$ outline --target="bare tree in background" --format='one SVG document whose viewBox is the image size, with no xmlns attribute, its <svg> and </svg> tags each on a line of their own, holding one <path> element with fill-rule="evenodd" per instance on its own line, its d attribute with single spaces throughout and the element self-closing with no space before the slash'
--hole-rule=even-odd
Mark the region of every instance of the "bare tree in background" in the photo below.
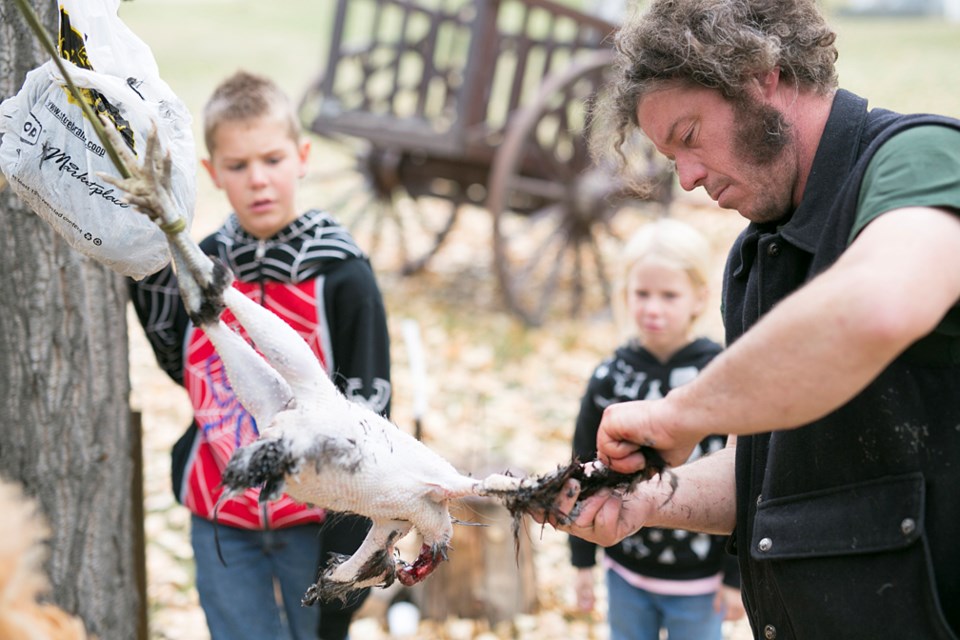
<svg viewBox="0 0 960 640">
<path fill-rule="evenodd" d="M 142 576 L 137 535 L 141 505 L 135 475 L 139 437 L 130 418 L 125 282 L 120 276 L 74 251 L 7 188 L 0 195 L 0 395 L 0 477 L 18 482 L 39 501 L 53 532 L 48 569 L 56 605 L 83 618 L 88 631 L 104 640 L 131 640 L 143 635 Z M 0 0 L 0 101 L 18 92 L 27 72 L 48 59 L 21 16 L 13 0 Z M 29 0 L 52 35 L 57 31 L 57 4 L 50 0 Z"/>
</svg>

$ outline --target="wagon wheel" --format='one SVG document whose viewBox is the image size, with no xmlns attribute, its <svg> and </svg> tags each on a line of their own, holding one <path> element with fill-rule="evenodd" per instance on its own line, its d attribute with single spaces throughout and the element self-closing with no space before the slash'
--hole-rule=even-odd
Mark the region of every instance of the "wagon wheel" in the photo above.
<svg viewBox="0 0 960 640">
<path fill-rule="evenodd" d="M 362 142 L 348 140 L 329 153 L 324 148 L 322 167 L 311 172 L 307 185 L 318 192 L 311 200 L 318 202 L 348 229 L 360 245 L 381 268 L 398 270 L 405 275 L 420 271 L 439 249 L 454 225 L 463 200 L 456 184 L 442 178 L 432 178 L 411 183 L 403 177 L 408 165 L 416 163 L 416 158 L 394 150 L 378 148 Z"/>
<path fill-rule="evenodd" d="M 612 51 L 595 51 L 574 60 L 562 73 L 548 77 L 533 100 L 511 116 L 505 140 L 498 151 L 492 167 L 487 205 L 494 220 L 494 266 L 507 307 L 529 324 L 538 325 L 565 299 L 572 313 L 608 305 L 611 286 L 605 259 L 615 255 L 620 242 L 612 221 L 617 211 L 629 204 L 623 196 L 625 183 L 611 171 L 591 165 L 584 135 L 586 104 L 612 60 Z"/>
</svg>

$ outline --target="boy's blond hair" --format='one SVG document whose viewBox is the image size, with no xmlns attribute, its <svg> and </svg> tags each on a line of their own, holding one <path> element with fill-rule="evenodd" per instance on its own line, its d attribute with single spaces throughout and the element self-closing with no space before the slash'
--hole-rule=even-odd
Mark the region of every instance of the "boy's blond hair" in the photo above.
<svg viewBox="0 0 960 640">
<path fill-rule="evenodd" d="M 614 285 L 612 305 L 615 320 L 624 338 L 636 337 L 636 329 L 627 308 L 629 274 L 637 263 L 647 260 L 684 271 L 690 279 L 694 287 L 706 296 L 708 291 L 712 256 L 711 245 L 704 235 L 689 224 L 670 218 L 661 218 L 643 225 L 628 241 L 621 253 Z"/>
<path fill-rule="evenodd" d="M 212 156 L 214 152 L 216 131 L 220 125 L 226 122 L 247 120 L 267 116 L 274 116 L 285 121 L 292 141 L 299 142 L 301 131 L 300 122 L 291 101 L 285 92 L 271 79 L 241 70 L 229 77 L 218 85 L 204 107 L 203 113 L 204 129 L 204 138 L 208 154 Z"/>
</svg>

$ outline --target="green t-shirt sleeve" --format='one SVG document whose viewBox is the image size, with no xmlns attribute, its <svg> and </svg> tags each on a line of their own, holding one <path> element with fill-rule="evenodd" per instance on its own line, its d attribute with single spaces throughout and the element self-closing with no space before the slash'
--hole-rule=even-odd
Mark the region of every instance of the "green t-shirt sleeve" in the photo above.
<svg viewBox="0 0 960 640">
<path fill-rule="evenodd" d="M 886 212 L 905 207 L 925 206 L 953 208 L 960 216 L 960 130 L 938 125 L 923 125 L 910 128 L 894 136 L 879 149 L 870 161 L 862 182 L 856 219 L 849 239 L 850 243 L 867 224 Z"/>
<path fill-rule="evenodd" d="M 849 239 L 850 243 L 866 225 L 884 213 L 903 207 L 926 206 L 951 208 L 960 217 L 960 130 L 938 125 L 920 125 L 906 130 L 894 136 L 881 147 L 870 161 L 862 182 L 856 219 Z M 932 334 L 910 347 L 921 362 L 945 358 L 951 362 L 960 363 L 960 301 L 946 315 Z"/>
</svg>

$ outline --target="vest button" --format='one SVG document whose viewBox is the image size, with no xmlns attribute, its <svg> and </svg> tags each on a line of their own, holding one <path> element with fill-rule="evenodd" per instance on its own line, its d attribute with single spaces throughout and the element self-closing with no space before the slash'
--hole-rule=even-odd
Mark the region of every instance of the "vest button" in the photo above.
<svg viewBox="0 0 960 640">
<path fill-rule="evenodd" d="M 908 536 L 914 532 L 916 528 L 916 522 L 911 518 L 905 518 L 901 523 L 901 530 L 904 536 Z"/>
<path fill-rule="evenodd" d="M 763 552 L 767 552 L 772 548 L 773 544 L 772 539 L 765 537 L 759 541 L 758 546 L 759 551 Z"/>
<path fill-rule="evenodd" d="M 776 257 L 780 255 L 781 249 L 779 244 L 774 242 L 767 246 L 767 251 L 768 255 L 772 257 Z"/>
<path fill-rule="evenodd" d="M 772 625 L 769 624 L 764 627 L 763 633 L 766 640 L 775 640 L 777 636 L 777 632 L 776 628 Z"/>
</svg>

